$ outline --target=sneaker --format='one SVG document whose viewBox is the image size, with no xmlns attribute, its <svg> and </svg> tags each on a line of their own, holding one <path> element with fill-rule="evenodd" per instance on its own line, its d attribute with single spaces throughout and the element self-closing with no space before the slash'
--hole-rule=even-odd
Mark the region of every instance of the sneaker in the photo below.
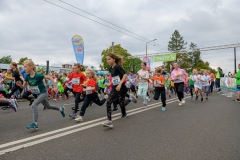
<svg viewBox="0 0 240 160">
<path fill-rule="evenodd" d="M 46 110 L 45 106 L 43 109 L 44 110 Z"/>
<path fill-rule="evenodd" d="M 147 98 L 149 102 L 151 99 L 150 97 Z"/>
<path fill-rule="evenodd" d="M 55 101 L 59 101 L 57 99 L 53 99 Z"/>
<path fill-rule="evenodd" d="M 208 101 L 208 98 L 205 99 Z"/>
<path fill-rule="evenodd" d="M 70 99 L 70 97 L 68 97 L 64 100 L 66 100 Z"/>
<path fill-rule="evenodd" d="M 14 99 L 11 99 L 10 102 L 10 108 L 11 108 L 16 112 L 17 111 L 17 107 Z"/>
<path fill-rule="evenodd" d="M 198 101 L 198 96 L 196 96 L 196 100 Z"/>
<path fill-rule="evenodd" d="M 165 107 L 162 107 L 162 111 L 165 111 Z"/>
<path fill-rule="evenodd" d="M 147 106 L 145 103 L 143 106 L 144 109 L 148 107 Z"/>
<path fill-rule="evenodd" d="M 3 107 L 0 109 L 5 110 L 10 110 L 12 108 L 8 106 L 4 106 L 6 107 Z"/>
<path fill-rule="evenodd" d="M 33 123 L 25 128 L 29 129 L 38 130 L 38 125 L 37 125 L 34 123 Z"/>
<path fill-rule="evenodd" d="M 71 114 L 70 113 L 69 117 L 76 118 L 77 116 L 77 114 L 75 113 Z"/>
<path fill-rule="evenodd" d="M 131 93 L 130 97 L 132 100 L 132 102 L 137 103 L 137 98 L 132 94 Z"/>
<path fill-rule="evenodd" d="M 217 91 L 217 93 L 221 93 L 221 91 Z"/>
<path fill-rule="evenodd" d="M 183 97 L 182 102 L 182 104 L 185 104 L 185 99 Z"/>
<path fill-rule="evenodd" d="M 75 110 L 75 107 L 72 107 L 72 110 Z M 79 108 L 76 110 L 79 111 Z"/>
<path fill-rule="evenodd" d="M 4 94 L 0 94 L 0 99 L 3 95 Z"/>
<path fill-rule="evenodd" d="M 191 101 L 193 98 L 193 96 L 191 96 Z"/>
<path fill-rule="evenodd" d="M 113 112 L 117 112 L 118 110 L 118 108 L 115 108 L 111 111 Z"/>
<path fill-rule="evenodd" d="M 108 95 L 107 94 L 103 97 L 107 100 L 108 99 Z"/>
<path fill-rule="evenodd" d="M 29 104 L 30 107 L 34 101 L 33 99 L 32 99 Z"/>
<path fill-rule="evenodd" d="M 203 98 L 201 98 L 201 102 L 203 102 Z"/>
<path fill-rule="evenodd" d="M 108 120 L 106 122 L 102 124 L 103 127 L 107 127 L 112 128 L 113 126 L 112 122 Z"/>
<path fill-rule="evenodd" d="M 65 117 L 65 107 L 61 107 L 61 111 L 60 111 L 63 117 Z"/>
<path fill-rule="evenodd" d="M 78 122 L 82 122 L 83 121 L 83 117 L 78 115 L 77 118 L 76 116 L 74 120 Z"/>
<path fill-rule="evenodd" d="M 183 105 L 181 101 L 179 101 L 179 106 L 182 106 Z"/>
<path fill-rule="evenodd" d="M 127 118 L 127 114 L 125 112 L 124 116 L 123 114 L 121 118 L 123 119 Z"/>
<path fill-rule="evenodd" d="M 93 106 L 93 102 L 92 103 L 91 101 L 90 106 Z"/>
<path fill-rule="evenodd" d="M 240 102 L 240 99 L 237 99 L 235 100 L 232 101 L 239 102 Z"/>
</svg>

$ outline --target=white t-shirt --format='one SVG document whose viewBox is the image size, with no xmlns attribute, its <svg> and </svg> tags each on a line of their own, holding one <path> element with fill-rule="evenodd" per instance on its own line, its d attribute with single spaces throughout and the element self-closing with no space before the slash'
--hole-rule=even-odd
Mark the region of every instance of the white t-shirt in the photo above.
<svg viewBox="0 0 240 160">
<path fill-rule="evenodd" d="M 57 78 L 55 78 L 54 81 L 56 85 L 56 87 L 58 87 Z"/>
<path fill-rule="evenodd" d="M 140 70 L 136 73 L 139 75 L 146 78 L 149 78 L 149 72 L 148 71 L 144 71 Z M 147 83 L 147 80 L 143 79 L 140 78 L 141 81 L 146 81 Z"/>
<path fill-rule="evenodd" d="M 0 91 L 4 91 L 4 85 L 2 84 L 0 84 Z M 0 82 L 3 78 L 3 76 L 1 72 L 0 75 Z"/>
<path fill-rule="evenodd" d="M 197 78 L 203 79 L 202 78 L 202 76 L 200 75 L 196 76 L 195 74 L 193 77 L 193 80 L 197 80 L 194 82 L 194 87 L 196 87 L 202 90 L 202 81 L 198 80 Z"/>
<path fill-rule="evenodd" d="M 202 86 L 209 86 L 209 81 L 211 80 L 210 76 L 207 75 L 207 76 L 204 75 L 202 76 L 203 82 Z"/>
<path fill-rule="evenodd" d="M 72 84 L 70 84 L 66 83 L 68 88 L 71 89 L 72 89 Z M 70 78 L 66 77 L 66 81 L 67 80 Z"/>
</svg>

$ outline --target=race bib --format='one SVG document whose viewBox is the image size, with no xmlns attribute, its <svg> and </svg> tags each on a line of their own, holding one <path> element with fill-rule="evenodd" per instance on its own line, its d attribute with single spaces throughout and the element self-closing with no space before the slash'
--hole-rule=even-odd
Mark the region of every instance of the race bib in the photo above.
<svg viewBox="0 0 240 160">
<path fill-rule="evenodd" d="M 208 83 L 208 80 L 205 80 L 204 83 Z"/>
<path fill-rule="evenodd" d="M 197 81 L 193 84 L 198 84 L 196 85 L 200 84 L 200 81 Z"/>
<path fill-rule="evenodd" d="M 179 75 L 176 79 L 176 81 L 181 81 L 181 77 Z"/>
<path fill-rule="evenodd" d="M 156 84 L 158 83 L 156 82 L 161 83 L 161 81 L 154 81 L 154 86 L 161 86 L 160 84 Z"/>
<path fill-rule="evenodd" d="M 193 76 L 190 76 L 191 81 L 193 78 Z"/>
<path fill-rule="evenodd" d="M 86 91 L 86 93 L 87 95 L 92 93 L 92 91 Z M 87 89 L 92 87 L 86 87 L 86 89 Z"/>
<path fill-rule="evenodd" d="M 72 80 L 72 84 L 79 85 L 80 83 L 80 79 L 77 78 L 73 78 Z"/>
<path fill-rule="evenodd" d="M 113 85 L 117 85 L 120 84 L 121 81 L 119 76 L 114 76 L 116 77 L 112 77 L 112 79 Z"/>
<path fill-rule="evenodd" d="M 32 94 L 40 94 L 41 93 L 38 86 L 28 86 L 28 90 L 31 90 Z"/>
<path fill-rule="evenodd" d="M 169 87 L 169 84 L 165 84 L 166 87 Z"/>
</svg>

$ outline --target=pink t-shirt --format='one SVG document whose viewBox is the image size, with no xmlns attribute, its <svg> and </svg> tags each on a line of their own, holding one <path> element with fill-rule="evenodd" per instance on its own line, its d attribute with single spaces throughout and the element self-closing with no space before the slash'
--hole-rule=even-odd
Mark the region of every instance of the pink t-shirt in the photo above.
<svg viewBox="0 0 240 160">
<path fill-rule="evenodd" d="M 173 82 L 176 83 L 180 83 L 185 81 L 183 77 L 185 74 L 185 78 L 188 78 L 188 76 L 184 70 L 179 68 L 177 69 L 179 70 L 174 69 L 172 72 L 171 76 L 174 81 L 175 77 L 177 77 L 175 81 Z M 177 76 L 177 73 L 179 73 L 179 76 Z M 186 80 L 187 82 L 187 79 Z"/>
</svg>

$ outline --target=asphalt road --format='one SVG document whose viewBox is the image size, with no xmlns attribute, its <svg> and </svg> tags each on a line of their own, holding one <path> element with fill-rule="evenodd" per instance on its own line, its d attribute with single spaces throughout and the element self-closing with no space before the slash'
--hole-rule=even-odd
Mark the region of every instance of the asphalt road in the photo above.
<svg viewBox="0 0 240 160">
<path fill-rule="evenodd" d="M 106 105 L 89 107 L 86 112 L 83 122 L 77 123 L 67 115 L 73 112 L 70 108 L 74 106 L 74 97 L 67 101 L 61 100 L 57 102 L 51 101 L 49 102 L 58 106 L 65 106 L 66 110 L 66 116 L 64 119 L 58 111 L 50 110 L 42 110 L 43 106 L 39 105 L 39 131 L 32 131 L 24 128 L 32 123 L 32 111 L 27 102 L 20 102 L 18 111 L 16 113 L 12 110 L 6 111 L 0 110 L 0 160 L 15 160 L 70 159 L 86 159 L 95 160 L 105 159 L 116 160 L 120 159 L 155 160 L 163 159 L 190 160 L 200 160 L 204 159 L 209 160 L 217 160 L 221 159 L 226 160 L 240 160 L 240 103 L 234 102 L 231 99 L 215 93 L 209 97 L 209 101 L 202 102 L 194 100 L 191 101 L 189 95 L 186 96 L 186 104 L 182 106 L 178 106 L 178 102 L 175 95 L 172 99 L 167 98 L 167 106 L 165 112 L 161 111 L 161 105 L 160 101 L 150 100 L 148 109 L 142 109 L 142 99 L 138 98 L 138 104 L 131 103 L 127 107 L 128 118 L 124 119 L 120 119 L 120 111 L 113 114 L 113 122 L 114 128 L 111 129 L 100 126 L 106 119 Z"/>
</svg>

